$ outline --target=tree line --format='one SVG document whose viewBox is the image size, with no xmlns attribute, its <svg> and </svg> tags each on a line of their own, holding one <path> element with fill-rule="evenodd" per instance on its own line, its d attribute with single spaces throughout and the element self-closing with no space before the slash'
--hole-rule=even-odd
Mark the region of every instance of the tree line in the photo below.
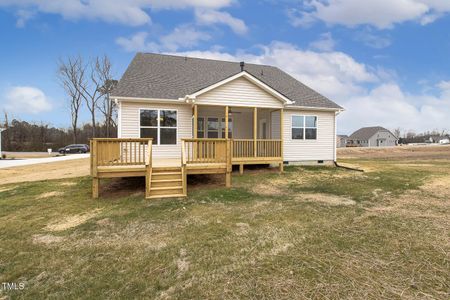
<svg viewBox="0 0 450 300">
<path fill-rule="evenodd" d="M 81 56 L 68 57 L 57 62 L 56 78 L 66 94 L 65 100 L 68 104 L 71 123 L 69 128 L 56 128 L 47 123 L 31 123 L 17 119 L 9 120 L 8 112 L 4 112 L 4 119 L 0 126 L 6 129 L 2 134 L 2 151 L 45 151 L 49 148 L 56 149 L 72 143 L 89 144 L 89 139 L 96 137 L 117 137 L 117 106 L 110 98 L 111 91 L 117 84 L 117 80 L 113 79 L 112 70 L 112 63 L 108 57 L 104 55 L 87 61 Z M 90 116 L 90 123 L 80 125 L 80 116 L 84 108 Z"/>
</svg>

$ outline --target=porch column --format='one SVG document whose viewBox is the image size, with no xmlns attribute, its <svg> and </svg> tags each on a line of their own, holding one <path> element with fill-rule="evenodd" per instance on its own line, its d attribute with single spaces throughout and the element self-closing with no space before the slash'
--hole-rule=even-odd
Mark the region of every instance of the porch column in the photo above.
<svg viewBox="0 0 450 300">
<path fill-rule="evenodd" d="M 283 165 L 284 157 L 283 153 L 284 143 L 284 110 L 282 107 L 280 110 L 280 137 L 281 141 L 280 150 L 281 151 L 280 156 L 281 156 L 280 169 L 279 167 L 280 172 L 283 172 L 284 170 L 284 163 Z"/>
<path fill-rule="evenodd" d="M 197 104 L 195 104 L 193 109 L 194 111 L 194 120 L 193 129 L 194 133 L 193 134 L 193 138 L 197 139 L 198 138 L 197 134 L 198 136 L 198 120 L 197 122 L 198 116 L 198 109 Z"/>
<path fill-rule="evenodd" d="M 229 111 L 229 107 L 227 106 L 225 106 L 225 138 L 228 139 L 229 137 L 229 117 L 228 119 Z"/>
<path fill-rule="evenodd" d="M 254 157 L 257 157 L 257 107 L 254 107 L 254 111 L 253 122 L 254 120 L 253 128 L 254 146 Z"/>
</svg>

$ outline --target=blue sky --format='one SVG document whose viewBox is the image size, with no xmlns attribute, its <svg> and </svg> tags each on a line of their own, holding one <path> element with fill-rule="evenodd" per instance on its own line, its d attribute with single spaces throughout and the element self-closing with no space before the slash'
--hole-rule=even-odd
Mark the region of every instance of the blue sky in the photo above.
<svg viewBox="0 0 450 300">
<path fill-rule="evenodd" d="M 380 125 L 391 129 L 398 128 L 417 131 L 450 129 L 450 1 L 446 0 L 312 0 L 297 1 L 179 0 L 128 0 L 118 1 L 96 0 L 15 0 L 0 0 L 0 109 L 8 111 L 10 115 L 28 121 L 44 122 L 63 127 L 69 126 L 70 118 L 66 98 L 56 79 L 56 64 L 58 59 L 80 54 L 87 58 L 105 54 L 112 59 L 115 77 L 120 78 L 136 51 L 169 53 L 276 65 L 301 81 L 327 96 L 347 109 L 338 119 L 339 133 L 348 133 L 362 126 Z M 84 111 L 82 121 L 88 122 L 88 114 Z"/>
</svg>

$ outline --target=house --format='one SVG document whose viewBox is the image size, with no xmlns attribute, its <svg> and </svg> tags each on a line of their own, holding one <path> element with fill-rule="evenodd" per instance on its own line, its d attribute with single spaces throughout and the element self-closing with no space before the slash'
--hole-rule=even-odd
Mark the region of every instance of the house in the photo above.
<svg viewBox="0 0 450 300">
<path fill-rule="evenodd" d="M 384 128 L 379 126 L 373 127 L 364 127 L 359 129 L 350 135 L 348 141 L 349 145 L 353 146 L 368 147 L 377 147 L 396 146 L 398 139 L 393 133 L 388 130 Z"/>
<path fill-rule="evenodd" d="M 428 138 L 427 142 L 431 143 L 444 144 L 448 144 L 449 142 L 449 137 L 444 135 L 432 135 Z"/>
<path fill-rule="evenodd" d="M 443 137 L 439 140 L 439 144 L 450 144 L 450 138 L 448 137 Z"/>
<path fill-rule="evenodd" d="M 337 135 L 336 138 L 336 147 L 340 148 L 345 147 L 346 147 L 348 140 L 349 137 L 346 135 Z"/>
<path fill-rule="evenodd" d="M 331 164 L 336 158 L 336 117 L 343 108 L 295 79 L 278 68 L 271 66 L 158 54 L 138 53 L 132 61 L 110 97 L 118 106 L 118 139 L 93 139 L 92 144 L 92 158 L 93 196 L 98 196 L 99 178 L 133 176 L 147 176 L 147 198 L 186 195 L 186 176 L 190 174 L 225 174 L 226 185 L 230 187 L 232 166 L 237 165 L 241 174 L 247 164 L 277 164 L 283 172 L 283 164 L 306 163 Z"/>
</svg>

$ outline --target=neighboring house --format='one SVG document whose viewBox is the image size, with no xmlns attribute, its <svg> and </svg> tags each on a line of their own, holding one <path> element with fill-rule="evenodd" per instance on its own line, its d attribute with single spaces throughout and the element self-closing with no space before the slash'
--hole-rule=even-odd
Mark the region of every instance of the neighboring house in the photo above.
<svg viewBox="0 0 450 300">
<path fill-rule="evenodd" d="M 348 140 L 349 137 L 346 135 L 337 135 L 336 138 L 336 147 L 340 148 L 342 147 L 346 147 Z"/>
<path fill-rule="evenodd" d="M 359 129 L 350 135 L 349 140 L 349 145 L 355 146 L 366 147 L 377 147 L 396 146 L 398 139 L 393 133 L 388 130 L 384 128 L 379 126 L 373 127 L 364 127 Z"/>
<path fill-rule="evenodd" d="M 439 140 L 439 144 L 450 144 L 450 138 L 448 137 L 443 137 Z"/>
<path fill-rule="evenodd" d="M 242 174 L 244 164 L 279 164 L 282 172 L 284 163 L 324 163 L 336 161 L 336 117 L 343 108 L 300 82 L 278 68 L 271 66 L 167 55 L 137 53 L 112 94 L 110 98 L 118 104 L 118 140 L 129 139 L 138 143 L 138 138 L 153 138 L 149 164 L 165 167 L 176 163 L 175 168 L 183 167 L 186 174 L 225 173 L 228 187 L 231 183 L 231 165 L 238 165 Z M 126 151 L 122 149 L 109 150 L 116 155 L 136 151 L 135 147 Z M 99 176 L 93 167 L 94 186 L 98 185 Z M 148 191 L 147 196 L 158 196 L 164 193 Z M 153 187 L 154 166 L 149 185 Z M 100 152 L 98 147 L 94 152 Z"/>
<path fill-rule="evenodd" d="M 430 143 L 447 144 L 449 143 L 449 137 L 444 135 L 433 135 L 429 137 L 428 142 Z"/>
</svg>

